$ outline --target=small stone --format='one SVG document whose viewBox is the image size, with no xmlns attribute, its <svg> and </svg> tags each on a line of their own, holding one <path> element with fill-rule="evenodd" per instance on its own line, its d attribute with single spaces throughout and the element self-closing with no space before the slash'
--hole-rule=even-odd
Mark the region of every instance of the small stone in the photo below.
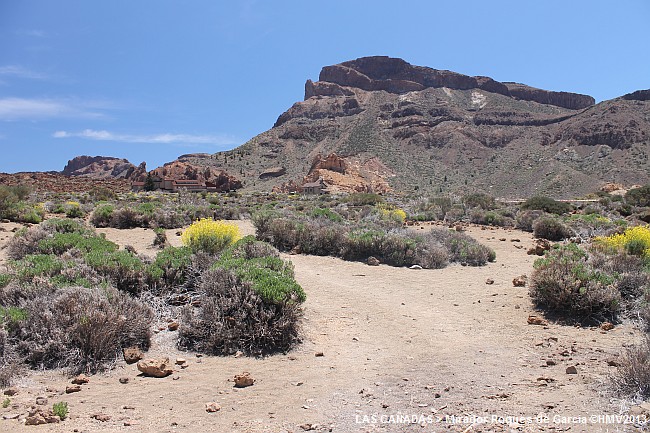
<svg viewBox="0 0 650 433">
<path fill-rule="evenodd" d="M 577 374 L 578 372 L 576 367 L 574 366 L 570 366 L 566 368 L 566 374 Z"/>
<path fill-rule="evenodd" d="M 132 364 L 137 362 L 143 359 L 144 355 L 142 351 L 137 347 L 128 347 L 130 348 L 125 348 L 123 351 L 123 355 L 124 359 L 127 364 Z"/>
<path fill-rule="evenodd" d="M 380 264 L 380 262 L 376 257 L 372 256 L 367 259 L 367 264 L 370 266 L 379 266 Z"/>
<path fill-rule="evenodd" d="M 253 385 L 255 381 L 255 379 L 251 376 L 249 372 L 244 372 L 241 374 L 235 375 L 234 379 L 235 385 L 235 387 L 240 388 L 248 387 Z"/>
<path fill-rule="evenodd" d="M 176 375 L 177 376 L 173 376 L 172 379 L 173 380 L 175 381 L 180 379 L 180 376 Z"/>
<path fill-rule="evenodd" d="M 125 420 L 123 424 L 127 427 L 132 426 L 136 426 L 139 424 L 135 421 L 129 420 Z"/>
<path fill-rule="evenodd" d="M 245 355 L 244 354 L 243 352 L 238 350 L 238 352 L 237 350 L 234 356 L 236 358 L 240 358 Z"/>
<path fill-rule="evenodd" d="M 178 322 L 174 321 L 167 325 L 167 329 L 170 331 L 174 331 L 178 330 L 179 326 Z"/>
<path fill-rule="evenodd" d="M 129 383 L 130 378 L 123 376 L 125 377 L 121 377 L 120 376 L 119 381 L 121 384 L 125 384 Z"/>
<path fill-rule="evenodd" d="M 40 396 L 38 397 L 37 397 L 35 402 L 36 402 L 37 405 L 47 405 L 48 401 L 48 400 L 46 397 Z"/>
<path fill-rule="evenodd" d="M 7 414 L 3 415 L 3 418 L 4 420 L 17 419 L 21 416 L 20 415 L 19 413 L 14 413 L 16 414 Z"/>
<path fill-rule="evenodd" d="M 600 326 L 601 329 L 605 331 L 609 331 L 613 329 L 614 329 L 615 326 L 610 322 L 603 322 Z"/>
<path fill-rule="evenodd" d="M 218 403 L 214 402 L 210 402 L 205 404 L 205 408 L 206 412 L 210 413 L 214 413 L 219 411 L 220 409 L 221 411 L 221 407 Z"/>
<path fill-rule="evenodd" d="M 620 365 L 619 362 L 613 359 L 610 359 L 606 361 L 608 366 L 617 367 L 621 366 Z"/>
<path fill-rule="evenodd" d="M 408 268 L 414 270 L 419 270 L 423 269 L 422 266 L 415 264 L 411 266 Z"/>
<path fill-rule="evenodd" d="M 96 413 L 91 415 L 91 418 L 95 419 L 101 422 L 106 422 L 110 420 L 112 418 L 108 415 L 103 413 Z"/>
<path fill-rule="evenodd" d="M 527 318 L 527 323 L 531 325 L 536 325 L 545 326 L 549 323 L 547 321 L 535 315 L 529 315 L 528 320 Z"/>
<path fill-rule="evenodd" d="M 488 280 L 487 278 L 485 284 L 490 285 L 494 284 L 494 280 L 492 278 L 488 278 Z"/>
<path fill-rule="evenodd" d="M 514 287 L 525 287 L 527 283 L 527 277 L 525 274 L 514 278 L 512 282 Z"/>
<path fill-rule="evenodd" d="M 325 354 L 321 351 L 315 353 L 315 357 L 323 357 L 324 355 Z"/>
<path fill-rule="evenodd" d="M 18 390 L 15 388 L 9 388 L 4 391 L 4 395 L 10 396 L 14 396 L 14 395 L 18 394 Z"/>
<path fill-rule="evenodd" d="M 78 392 L 82 391 L 81 390 L 81 386 L 79 385 L 72 385 L 66 387 L 65 392 L 67 394 Z"/>
<path fill-rule="evenodd" d="M 553 359 L 549 359 L 545 361 L 547 366 L 552 366 L 556 365 L 556 361 L 552 360 Z"/>
<path fill-rule="evenodd" d="M 81 374 L 79 375 L 73 379 L 71 383 L 74 384 L 79 385 L 86 384 L 90 381 L 89 377 L 83 374 Z"/>
<path fill-rule="evenodd" d="M 146 376 L 160 378 L 168 376 L 172 374 L 173 370 L 170 365 L 169 358 L 161 358 L 153 359 L 147 359 L 147 360 L 138 362 L 137 366 L 138 370 L 142 372 Z"/>
<path fill-rule="evenodd" d="M 186 363 L 186 359 L 182 358 L 177 358 L 176 361 L 176 365 L 181 365 L 181 366 L 185 364 Z"/>
<path fill-rule="evenodd" d="M 306 423 L 299 426 L 302 430 L 306 431 L 310 431 L 315 430 L 314 425 L 307 423 Z"/>
</svg>

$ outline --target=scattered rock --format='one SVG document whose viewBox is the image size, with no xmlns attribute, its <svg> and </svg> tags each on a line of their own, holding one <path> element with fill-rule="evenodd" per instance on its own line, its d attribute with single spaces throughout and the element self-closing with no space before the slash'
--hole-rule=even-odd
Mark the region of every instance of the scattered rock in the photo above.
<svg viewBox="0 0 650 433">
<path fill-rule="evenodd" d="M 324 356 L 324 352 L 320 351 L 315 353 L 315 357 L 322 357 Z"/>
<path fill-rule="evenodd" d="M 10 396 L 14 396 L 14 395 L 18 394 L 18 390 L 15 388 L 9 388 L 4 391 L 4 395 Z"/>
<path fill-rule="evenodd" d="M 537 239 L 534 246 L 530 248 L 527 252 L 528 255 L 534 255 L 543 256 L 545 252 L 551 249 L 551 244 L 548 240 L 544 239 Z"/>
<path fill-rule="evenodd" d="M 617 361 L 613 359 L 610 359 L 606 361 L 608 366 L 617 367 L 621 366 L 619 365 L 621 364 Z"/>
<path fill-rule="evenodd" d="M 464 230 L 462 226 L 463 225 L 456 225 L 455 227 L 455 231 L 459 232 L 463 232 Z"/>
<path fill-rule="evenodd" d="M 127 348 L 123 349 L 123 355 L 124 359 L 127 364 L 132 364 L 137 362 L 144 358 L 144 355 L 142 351 L 137 347 L 129 347 L 131 348 Z"/>
<path fill-rule="evenodd" d="M 556 361 L 552 360 L 553 359 L 549 359 L 545 361 L 547 366 L 552 366 L 556 365 Z"/>
<path fill-rule="evenodd" d="M 492 278 L 488 278 L 488 280 L 487 278 L 485 284 L 490 285 L 494 284 L 494 280 Z"/>
<path fill-rule="evenodd" d="M 103 413 L 96 413 L 91 415 L 91 418 L 95 419 L 101 422 L 106 422 L 110 420 L 112 418 L 108 415 Z"/>
<path fill-rule="evenodd" d="M 174 321 L 168 324 L 167 329 L 170 331 L 174 331 L 178 330 L 179 326 L 178 322 Z"/>
<path fill-rule="evenodd" d="M 514 242 L 520 242 L 522 241 L 518 238 L 513 238 L 509 241 Z"/>
<path fill-rule="evenodd" d="M 83 374 L 80 374 L 71 381 L 72 384 L 80 385 L 87 384 L 90 380 L 91 379 L 87 376 Z"/>
<path fill-rule="evenodd" d="M 185 364 L 186 364 L 186 359 L 182 358 L 177 358 L 175 362 L 177 366 L 178 365 L 182 365 L 181 366 Z"/>
<path fill-rule="evenodd" d="M 255 380 L 250 374 L 249 372 L 244 372 L 241 374 L 235 375 L 234 379 L 235 385 L 235 387 L 240 388 L 252 386 L 254 384 Z"/>
<path fill-rule="evenodd" d="M 67 394 L 78 392 L 82 391 L 81 390 L 81 386 L 79 385 L 72 385 L 66 387 L 65 392 Z"/>
<path fill-rule="evenodd" d="M 603 322 L 600 326 L 601 329 L 605 331 L 609 331 L 613 329 L 614 329 L 615 326 L 610 322 Z"/>
<path fill-rule="evenodd" d="M 409 269 L 418 270 L 424 269 L 421 267 L 423 266 L 417 265 L 413 265 L 409 267 Z"/>
<path fill-rule="evenodd" d="M 234 356 L 236 358 L 241 358 L 244 354 L 243 352 L 238 350 L 238 352 L 237 350 Z"/>
<path fill-rule="evenodd" d="M 211 413 L 218 412 L 220 409 L 221 411 L 221 406 L 217 403 L 215 402 L 210 402 L 205 404 L 205 408 L 206 412 Z"/>
<path fill-rule="evenodd" d="M 529 315 L 528 320 L 527 318 L 527 323 L 531 325 L 537 325 L 544 326 L 549 325 L 547 321 L 535 315 Z"/>
<path fill-rule="evenodd" d="M 142 372 L 146 376 L 155 377 L 160 378 L 165 377 L 173 373 L 173 370 L 170 364 L 169 358 L 165 357 L 167 358 L 149 359 L 142 361 L 138 362 L 137 366 L 138 370 Z"/>
<path fill-rule="evenodd" d="M 39 425 L 53 423 L 57 423 L 61 420 L 58 416 L 53 413 L 51 409 L 46 410 L 40 409 L 36 409 L 31 411 L 30 411 L 25 421 L 25 425 Z"/>
<path fill-rule="evenodd" d="M 19 413 L 15 413 L 13 414 L 7 414 L 3 415 L 3 418 L 4 420 L 17 419 L 21 416 L 20 415 Z"/>
<path fill-rule="evenodd" d="M 520 276 L 514 278 L 512 282 L 514 287 L 525 287 L 527 283 L 527 275 L 524 274 Z"/>
<path fill-rule="evenodd" d="M 46 405 L 48 404 L 48 400 L 46 397 L 40 396 L 38 397 L 37 397 L 35 402 L 36 402 L 37 405 L 42 405 L 40 406 Z"/>
<path fill-rule="evenodd" d="M 566 368 L 566 374 L 577 374 L 578 372 L 576 367 L 574 366 L 570 366 Z"/>
<path fill-rule="evenodd" d="M 301 247 L 299 245 L 295 245 L 291 250 L 289 254 L 292 255 L 297 255 L 301 254 Z"/>
<path fill-rule="evenodd" d="M 376 258 L 373 256 L 372 256 L 367 259 L 367 264 L 370 266 L 378 266 L 380 265 L 380 261 Z"/>
<path fill-rule="evenodd" d="M 129 383 L 129 377 L 121 377 L 120 376 L 119 381 L 121 384 L 125 384 Z"/>
</svg>

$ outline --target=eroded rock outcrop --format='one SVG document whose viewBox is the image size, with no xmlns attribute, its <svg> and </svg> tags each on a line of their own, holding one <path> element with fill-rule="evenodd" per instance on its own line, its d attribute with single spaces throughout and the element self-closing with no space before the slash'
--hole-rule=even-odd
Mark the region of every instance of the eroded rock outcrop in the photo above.
<svg viewBox="0 0 650 433">
<path fill-rule="evenodd" d="M 83 176 L 100 179 L 113 178 L 133 179 L 143 174 L 146 170 L 142 164 L 137 167 L 125 159 L 101 156 L 87 156 L 78 156 L 68 161 L 61 174 L 68 176 Z"/>
</svg>

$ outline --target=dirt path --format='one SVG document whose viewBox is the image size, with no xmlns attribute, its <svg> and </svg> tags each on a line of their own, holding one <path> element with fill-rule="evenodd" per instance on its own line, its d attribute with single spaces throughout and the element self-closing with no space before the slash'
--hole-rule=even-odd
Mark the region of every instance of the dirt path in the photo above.
<svg viewBox="0 0 650 433">
<path fill-rule="evenodd" d="M 606 387 L 600 384 L 611 370 L 606 361 L 614 359 L 624 343 L 635 340 L 634 328 L 623 324 L 606 333 L 590 328 L 527 325 L 527 318 L 533 311 L 525 288 L 514 288 L 511 279 L 523 273 L 530 275 L 534 258 L 524 252 L 532 243 L 529 233 L 472 228 L 469 233 L 497 251 L 497 262 L 481 268 L 453 266 L 440 270 L 414 270 L 347 262 L 328 257 L 284 256 L 295 264 L 296 277 L 307 293 L 302 344 L 293 352 L 263 359 L 200 357 L 173 349 L 174 332 L 158 332 L 150 355 L 183 356 L 190 366 L 165 379 L 139 378 L 136 367 L 120 363 L 114 371 L 93 377 L 79 394 L 58 395 L 69 381 L 59 372 L 34 373 L 20 382 L 14 402 L 24 405 L 46 395 L 50 403 L 63 400 L 70 404 L 70 419 L 58 425 L 27 427 L 14 420 L 0 421 L 1 431 L 108 432 L 301 432 L 310 427 L 318 431 L 351 432 L 392 431 L 460 432 L 537 431 L 601 432 L 634 430 L 631 426 L 591 423 L 590 415 L 619 413 L 619 403 L 602 394 Z M 232 376 L 247 370 L 257 379 L 254 387 L 233 389 Z M 126 237 L 135 248 L 146 248 L 147 237 L 134 232 Z M 532 424 L 518 424 L 505 420 L 492 421 L 491 417 L 532 417 Z M 407 416 L 424 421 L 424 425 L 385 422 Z M 218 413 L 206 413 L 204 404 L 216 400 L 223 407 Z M 104 423 L 90 417 L 99 411 L 112 417 Z M 536 423 L 534 419 L 540 412 L 550 416 L 547 424 Z M 126 241 L 109 231 L 107 237 L 122 244 Z M 471 424 L 477 417 L 488 417 L 488 423 Z M 579 374 L 566 374 L 567 366 L 575 366 Z M 122 375 L 130 378 L 128 385 L 117 382 Z M 10 408 L 0 410 L 2 414 L 17 412 Z M 487 277 L 495 280 L 493 285 L 485 284 Z"/>
</svg>

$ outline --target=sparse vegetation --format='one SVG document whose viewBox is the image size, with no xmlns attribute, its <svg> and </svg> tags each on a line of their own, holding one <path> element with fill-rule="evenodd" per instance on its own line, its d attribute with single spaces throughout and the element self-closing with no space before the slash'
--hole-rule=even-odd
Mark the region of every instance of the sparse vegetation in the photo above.
<svg viewBox="0 0 650 433">
<path fill-rule="evenodd" d="M 66 402 L 57 402 L 59 403 L 54 403 L 53 406 L 52 410 L 54 414 L 54 415 L 58 416 L 61 420 L 65 420 L 67 417 L 69 413 L 68 403 Z"/>
<path fill-rule="evenodd" d="M 236 225 L 210 219 L 201 219 L 191 225 L 183 232 L 182 237 L 183 244 L 195 252 L 201 251 L 213 254 L 218 253 L 228 246 L 231 245 L 240 238 L 239 230 Z"/>
<path fill-rule="evenodd" d="M 557 201 L 551 198 L 543 196 L 536 196 L 530 198 L 520 206 L 523 210 L 542 210 L 549 213 L 560 215 L 570 212 L 572 208 L 570 204 L 562 202 Z"/>
</svg>

